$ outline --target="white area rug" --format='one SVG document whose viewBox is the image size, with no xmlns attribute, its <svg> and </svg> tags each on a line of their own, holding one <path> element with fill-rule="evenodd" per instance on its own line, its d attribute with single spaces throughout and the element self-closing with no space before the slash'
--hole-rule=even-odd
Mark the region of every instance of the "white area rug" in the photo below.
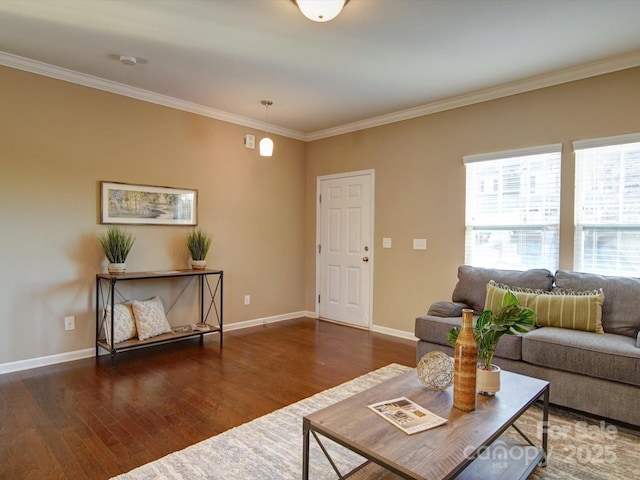
<svg viewBox="0 0 640 480">
<path fill-rule="evenodd" d="M 302 475 L 302 418 L 306 415 L 353 395 L 407 371 L 409 367 L 392 364 L 281 409 L 133 470 L 114 478 L 120 480 L 171 479 L 175 480 L 200 479 L 241 480 L 299 480 Z M 631 431 L 576 414 L 553 408 L 550 412 L 550 425 L 548 455 L 549 465 L 545 468 L 538 467 L 531 476 L 531 480 L 563 480 L 640 479 L 640 437 L 637 431 Z M 336 475 L 315 441 L 310 439 L 310 478 L 314 480 L 336 479 Z M 322 440 L 340 470 L 344 474 L 361 463 L 363 459 L 326 439 Z M 541 415 L 540 407 L 533 406 L 519 418 L 518 425 L 531 439 L 538 439 Z M 516 432 L 509 428 L 506 433 L 517 438 Z M 496 468 L 500 469 L 500 462 L 496 462 Z"/>
</svg>

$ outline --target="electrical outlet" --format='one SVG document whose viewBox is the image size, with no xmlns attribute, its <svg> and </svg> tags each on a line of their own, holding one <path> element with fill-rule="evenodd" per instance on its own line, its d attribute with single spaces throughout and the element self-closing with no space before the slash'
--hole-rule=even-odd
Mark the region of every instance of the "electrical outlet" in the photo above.
<svg viewBox="0 0 640 480">
<path fill-rule="evenodd" d="M 75 317 L 73 316 L 68 316 L 64 318 L 64 322 L 65 330 L 74 330 L 75 328 Z"/>
<path fill-rule="evenodd" d="M 250 295 L 245 295 L 244 298 L 244 305 L 249 305 L 251 301 Z"/>
</svg>

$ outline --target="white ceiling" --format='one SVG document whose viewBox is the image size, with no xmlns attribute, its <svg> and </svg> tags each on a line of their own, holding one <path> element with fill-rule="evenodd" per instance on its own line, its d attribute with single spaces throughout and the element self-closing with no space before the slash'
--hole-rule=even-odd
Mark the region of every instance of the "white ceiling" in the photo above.
<svg viewBox="0 0 640 480">
<path fill-rule="evenodd" d="M 640 65 L 640 0 L 350 0 L 338 18 L 326 23 L 314 23 L 302 16 L 291 0 L 0 0 L 0 53 L 0 64 L 45 74 L 250 126 L 264 127 L 265 111 L 259 100 L 272 99 L 268 122 L 275 132 L 307 140 L 418 115 L 461 104 Z M 117 60 L 122 53 L 145 59 L 137 66 L 125 66 Z"/>
</svg>

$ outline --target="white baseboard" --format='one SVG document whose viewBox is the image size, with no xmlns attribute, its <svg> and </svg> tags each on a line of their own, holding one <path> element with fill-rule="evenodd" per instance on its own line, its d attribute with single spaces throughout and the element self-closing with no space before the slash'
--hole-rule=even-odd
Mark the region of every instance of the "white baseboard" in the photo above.
<svg viewBox="0 0 640 480">
<path fill-rule="evenodd" d="M 15 372 L 35 368 L 76 360 L 92 357 L 95 355 L 95 347 L 80 350 L 47 356 L 5 363 L 0 364 L 0 374 Z M 224 331 L 230 331 L 273 323 L 303 317 L 316 318 L 315 312 L 307 311 L 300 311 L 291 313 L 228 324 L 224 325 Z M 415 341 L 418 340 L 412 333 L 380 326 L 372 325 L 371 331 Z"/>
<path fill-rule="evenodd" d="M 412 333 L 404 331 L 376 325 L 371 325 L 371 331 L 401 338 L 417 342 L 418 338 Z"/>
<path fill-rule="evenodd" d="M 45 366 L 76 360 L 87 358 L 95 356 L 95 347 L 69 352 L 41 357 L 34 358 L 0 364 L 0 374 L 15 372 Z"/>
<path fill-rule="evenodd" d="M 230 331 L 273 323 L 304 317 L 316 318 L 314 312 L 304 311 L 300 311 L 291 313 L 256 319 L 224 325 L 224 331 Z"/>
<path fill-rule="evenodd" d="M 87 358 L 95 356 L 95 346 L 91 348 L 34 358 L 11 362 L 0 363 L 0 374 L 15 372 L 35 368 L 76 360 Z M 263 318 L 224 325 L 224 331 L 229 331 L 277 322 L 292 319 L 303 317 L 308 317 L 315 318 L 315 313 L 306 311 L 302 311 L 292 313 Z"/>
</svg>

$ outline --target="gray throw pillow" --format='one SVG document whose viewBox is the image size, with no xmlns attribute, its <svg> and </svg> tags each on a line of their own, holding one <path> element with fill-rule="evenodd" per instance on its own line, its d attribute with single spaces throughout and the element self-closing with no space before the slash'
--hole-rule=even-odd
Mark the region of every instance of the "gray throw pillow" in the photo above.
<svg viewBox="0 0 640 480">
<path fill-rule="evenodd" d="M 638 298 L 640 298 L 640 278 L 613 276 L 606 276 L 589 273 L 573 272 L 558 270 L 555 276 L 556 287 L 565 290 L 579 291 L 600 289 L 604 292 L 605 298 L 602 308 L 602 325 L 605 332 L 636 338 L 640 331 L 640 311 L 637 307 Z"/>
<path fill-rule="evenodd" d="M 453 302 L 462 302 L 470 306 L 476 314 L 480 314 L 484 309 L 486 294 L 486 285 L 490 280 L 512 287 L 528 288 L 534 290 L 543 290 L 550 291 L 553 283 L 553 275 L 548 269 L 532 269 L 524 271 L 496 269 L 490 269 L 463 265 L 458 268 L 458 282 L 454 290 L 452 297 Z"/>
</svg>

